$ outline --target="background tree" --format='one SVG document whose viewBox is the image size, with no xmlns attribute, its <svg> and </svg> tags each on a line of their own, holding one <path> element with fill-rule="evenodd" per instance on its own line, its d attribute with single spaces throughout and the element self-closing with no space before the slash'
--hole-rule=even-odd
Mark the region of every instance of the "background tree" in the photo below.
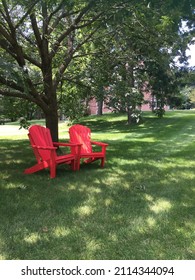
<svg viewBox="0 0 195 280">
<path fill-rule="evenodd" d="M 26 118 L 27 120 L 31 120 L 32 118 L 41 114 L 39 111 L 39 108 L 33 103 L 26 100 L 12 97 L 6 97 L 2 96 L 1 100 L 0 98 L 1 110 L 1 115 L 3 115 L 5 119 L 10 119 L 11 121 L 15 121 L 22 117 Z"/>
<path fill-rule="evenodd" d="M 177 55 L 183 63 L 188 61 L 185 52 L 188 43 L 190 42 L 192 33 L 187 30 L 181 33 L 179 27 L 182 26 L 182 17 L 192 23 L 193 10 L 190 1 L 164 1 L 159 3 L 159 1 L 151 1 L 147 3 L 144 1 L 130 5 L 124 2 L 116 13 L 111 15 L 110 19 L 105 27 L 112 35 L 110 40 L 105 42 L 104 48 L 107 55 L 103 57 L 105 63 L 102 72 L 98 72 L 96 66 L 102 63 L 95 64 L 93 71 L 97 73 L 100 78 L 102 73 L 108 79 L 107 83 L 102 79 L 94 78 L 94 84 L 96 84 L 96 88 L 102 89 L 102 81 L 105 85 L 109 83 L 112 89 L 109 93 L 110 102 L 109 103 L 110 107 L 120 111 L 126 111 L 129 125 L 137 113 L 137 109 L 143 101 L 143 90 L 146 85 L 146 81 L 155 101 L 156 111 L 158 116 L 162 116 L 164 112 L 164 105 L 170 100 L 169 96 L 174 96 L 178 90 L 176 72 L 176 67 L 174 59 Z M 111 66 L 109 71 L 105 73 L 106 65 Z M 102 97 L 96 90 L 97 98 Z M 103 89 L 101 91 L 103 97 L 104 95 Z M 109 58 L 110 63 L 107 62 Z"/>
<path fill-rule="evenodd" d="M 171 71 L 170 66 L 174 54 L 170 50 L 171 46 L 178 38 L 178 17 L 176 24 L 171 17 L 165 5 L 155 6 L 155 0 L 153 4 L 137 3 L 133 6 L 125 5 L 114 15 L 109 27 L 114 32 L 114 38 L 112 47 L 110 50 L 112 58 L 111 60 L 115 65 L 112 76 L 112 93 L 110 97 L 110 106 L 118 110 L 122 110 L 127 112 L 128 122 L 130 124 L 143 100 L 143 89 L 146 81 L 148 81 L 153 94 L 158 96 L 157 100 L 162 102 L 158 103 L 164 108 L 165 97 L 174 83 L 171 79 L 174 79 L 173 71 Z M 166 11 L 168 15 L 163 15 Z M 163 81 L 160 84 L 159 79 Z"/>
<path fill-rule="evenodd" d="M 177 82 L 179 91 L 178 94 L 177 94 L 173 96 L 169 96 L 168 101 L 171 107 L 171 108 L 182 109 L 187 109 L 194 108 L 195 106 L 195 74 L 194 67 L 186 68 L 187 67 L 183 67 L 178 70 L 177 75 Z"/>
</svg>

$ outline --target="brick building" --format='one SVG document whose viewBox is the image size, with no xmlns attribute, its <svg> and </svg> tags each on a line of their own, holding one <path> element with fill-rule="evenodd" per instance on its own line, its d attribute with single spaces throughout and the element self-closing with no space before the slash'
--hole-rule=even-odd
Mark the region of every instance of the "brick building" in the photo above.
<svg viewBox="0 0 195 280">
<path fill-rule="evenodd" d="M 144 95 L 144 101 L 145 101 L 142 105 L 140 109 L 142 110 L 140 111 L 151 111 L 152 105 L 152 103 L 155 108 L 157 106 L 155 106 L 156 104 L 155 99 L 151 94 L 150 92 L 145 92 Z M 88 113 L 91 115 L 97 115 L 98 113 L 98 101 L 94 98 L 90 100 L 88 104 Z M 112 109 L 108 108 L 104 101 L 103 103 L 102 112 L 103 113 L 108 113 L 112 112 Z M 169 106 L 165 105 L 164 108 L 166 111 L 169 110 Z"/>
</svg>

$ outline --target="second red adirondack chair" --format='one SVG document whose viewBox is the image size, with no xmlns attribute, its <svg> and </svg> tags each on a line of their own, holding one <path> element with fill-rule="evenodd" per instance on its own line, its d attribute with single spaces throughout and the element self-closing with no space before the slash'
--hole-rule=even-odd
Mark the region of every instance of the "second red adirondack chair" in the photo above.
<svg viewBox="0 0 195 280">
<path fill-rule="evenodd" d="M 77 156 L 81 158 L 86 158 L 85 163 L 88 163 L 93 162 L 97 160 L 101 160 L 101 167 L 104 167 L 106 155 L 106 148 L 108 144 L 102 142 L 92 141 L 91 138 L 91 130 L 87 127 L 82 125 L 76 124 L 69 128 L 70 142 L 71 143 L 78 143 L 82 144 L 81 147 L 80 155 Z M 92 145 L 100 146 L 101 147 L 101 151 L 93 151 Z M 76 147 L 71 147 L 71 150 L 73 154 L 78 154 L 78 148 Z M 79 169 L 80 165 L 78 161 L 78 164 L 77 169 Z"/>
<path fill-rule="evenodd" d="M 79 163 L 80 157 L 79 159 L 81 145 L 75 144 L 55 142 L 52 142 L 51 134 L 49 129 L 39 125 L 33 125 L 29 128 L 29 132 L 28 134 L 31 146 L 34 152 L 37 162 L 34 166 L 28 168 L 23 172 L 26 174 L 30 174 L 39 171 L 43 169 L 48 168 L 50 169 L 50 178 L 55 178 L 56 176 L 56 169 L 57 165 L 65 163 L 66 164 L 70 164 L 73 171 L 79 169 Z M 56 153 L 57 147 L 60 147 L 58 146 L 77 147 L 78 154 L 76 155 L 72 153 L 67 154 L 58 156 Z"/>
</svg>

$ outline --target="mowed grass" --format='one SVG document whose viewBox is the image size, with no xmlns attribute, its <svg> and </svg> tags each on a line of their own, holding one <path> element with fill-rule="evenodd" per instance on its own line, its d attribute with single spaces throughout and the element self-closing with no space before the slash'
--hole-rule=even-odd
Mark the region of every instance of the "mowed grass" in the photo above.
<svg viewBox="0 0 195 280">
<path fill-rule="evenodd" d="M 0 213 L 1 217 L 0 230 L 0 259 L 4 260 L 13 259 L 83 260 L 92 259 L 96 260 L 117 259 L 169 259 L 195 259 L 195 115 L 195 111 L 176 111 L 167 113 L 163 119 L 158 119 L 150 113 L 144 113 L 144 123 L 139 126 L 126 126 L 126 116 L 117 114 L 105 115 L 101 117 L 94 116 L 83 119 L 79 122 L 92 128 L 92 139 L 109 143 L 105 168 L 101 169 L 98 162 L 88 165 L 82 165 L 80 172 L 73 172 L 66 166 L 58 166 L 57 175 L 56 179 L 50 179 L 48 169 L 31 175 L 22 174 L 24 169 L 34 164 L 35 160 L 26 135 L 0 137 L 0 183 Z M 64 123 L 60 123 L 60 141 L 68 140 L 68 126 Z"/>
</svg>

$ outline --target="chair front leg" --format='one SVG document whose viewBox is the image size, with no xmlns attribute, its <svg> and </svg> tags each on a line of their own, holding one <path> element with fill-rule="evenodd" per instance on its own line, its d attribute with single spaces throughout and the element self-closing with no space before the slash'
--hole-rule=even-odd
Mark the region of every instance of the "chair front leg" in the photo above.
<svg viewBox="0 0 195 280">
<path fill-rule="evenodd" d="M 49 163 L 50 169 L 50 178 L 55 178 L 56 176 L 56 168 L 57 164 L 56 163 L 55 152 L 53 149 L 51 152 L 50 161 L 50 165 Z"/>
<path fill-rule="evenodd" d="M 50 178 L 55 178 L 56 176 L 56 164 L 51 164 L 50 167 Z"/>
<path fill-rule="evenodd" d="M 76 156 L 76 169 L 79 170 L 80 170 L 80 165 L 81 155 L 80 157 L 81 153 L 81 148 L 82 144 L 78 144 L 78 148 Z"/>
<path fill-rule="evenodd" d="M 80 169 L 80 156 L 77 155 L 75 162 L 76 170 L 79 171 Z"/>
</svg>

